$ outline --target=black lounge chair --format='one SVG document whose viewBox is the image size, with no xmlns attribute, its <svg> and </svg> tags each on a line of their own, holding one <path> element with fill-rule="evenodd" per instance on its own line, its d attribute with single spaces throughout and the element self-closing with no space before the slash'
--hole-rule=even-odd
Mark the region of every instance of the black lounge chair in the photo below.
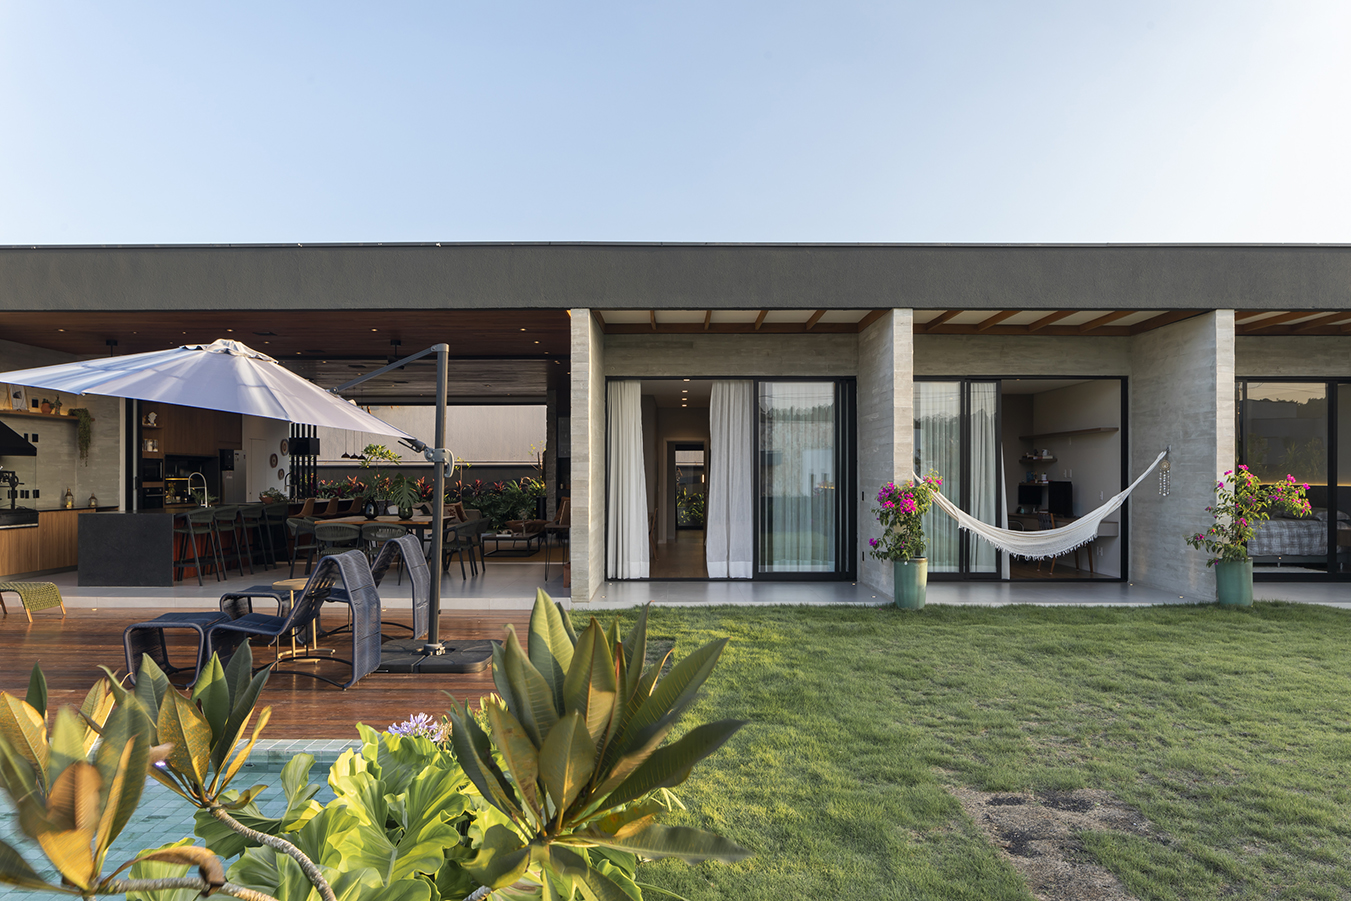
<svg viewBox="0 0 1351 901">
<path fill-rule="evenodd" d="M 404 566 L 409 572 L 412 591 L 413 615 L 412 637 L 420 638 L 429 632 L 431 573 L 422 551 L 421 543 L 415 535 L 407 534 L 400 537 L 386 541 L 381 548 L 371 568 L 374 585 L 378 587 L 392 565 L 401 557 Z M 383 625 L 395 625 L 408 628 L 400 623 L 387 623 Z"/>
<path fill-rule="evenodd" d="M 345 684 L 307 670 L 273 670 L 307 675 L 347 689 L 377 668 L 380 662 L 379 598 L 364 554 L 356 550 L 325 557 L 319 561 L 305 588 L 297 594 L 288 612 L 276 616 L 252 612 L 253 598 L 268 597 L 283 603 L 279 595 L 255 592 L 225 595 L 221 600 L 221 610 L 231 616 L 231 620 L 211 626 L 207 634 L 207 655 L 218 652 L 224 662 L 247 638 L 266 638 L 268 643 L 277 643 L 289 636 L 306 637 L 310 630 L 316 630 L 322 604 L 337 590 L 352 609 L 352 659 L 326 658 L 352 667 L 351 677 Z"/>
</svg>

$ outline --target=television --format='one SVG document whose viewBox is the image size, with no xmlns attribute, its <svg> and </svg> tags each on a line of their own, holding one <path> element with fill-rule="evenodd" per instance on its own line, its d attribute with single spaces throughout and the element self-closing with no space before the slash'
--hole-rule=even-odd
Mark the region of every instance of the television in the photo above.
<svg viewBox="0 0 1351 901">
<path fill-rule="evenodd" d="M 1019 484 L 1017 487 L 1017 505 L 1021 508 L 1036 508 L 1040 505 L 1042 497 L 1042 488 L 1038 485 Z"/>
<path fill-rule="evenodd" d="M 1047 508 L 1050 513 L 1059 517 L 1073 517 L 1073 498 L 1072 481 L 1050 481 L 1048 488 L 1048 501 Z"/>
</svg>

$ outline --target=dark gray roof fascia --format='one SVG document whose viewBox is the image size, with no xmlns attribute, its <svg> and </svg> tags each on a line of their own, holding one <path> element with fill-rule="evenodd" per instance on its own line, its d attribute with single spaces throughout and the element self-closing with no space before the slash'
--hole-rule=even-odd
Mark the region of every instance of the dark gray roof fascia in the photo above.
<svg viewBox="0 0 1351 901">
<path fill-rule="evenodd" d="M 1290 309 L 1333 310 L 1351 308 L 1351 245 L 1273 244 L 781 244 L 604 243 L 427 243 L 238 245 L 0 246 L 0 309 L 9 311 L 302 310 L 425 308 L 488 309 L 852 309 L 890 307 L 925 309 Z"/>
</svg>

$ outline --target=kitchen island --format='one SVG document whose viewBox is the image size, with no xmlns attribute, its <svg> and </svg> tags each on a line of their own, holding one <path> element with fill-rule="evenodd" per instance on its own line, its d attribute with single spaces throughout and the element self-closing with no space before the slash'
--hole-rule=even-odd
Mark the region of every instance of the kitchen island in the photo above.
<svg viewBox="0 0 1351 901">
<path fill-rule="evenodd" d="M 173 529 L 175 516 L 162 510 L 129 512 L 101 512 L 79 518 L 78 544 L 79 554 L 78 582 L 79 586 L 173 587 Z"/>
</svg>

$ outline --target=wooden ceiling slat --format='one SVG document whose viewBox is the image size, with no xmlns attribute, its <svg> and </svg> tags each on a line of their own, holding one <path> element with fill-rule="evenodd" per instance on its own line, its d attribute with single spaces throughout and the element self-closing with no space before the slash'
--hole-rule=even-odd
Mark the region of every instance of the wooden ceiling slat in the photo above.
<svg viewBox="0 0 1351 901">
<path fill-rule="evenodd" d="M 1027 327 L 1029 332 L 1034 332 L 1051 325 L 1080 311 L 1078 310 L 1063 310 L 1054 312 L 1035 321 Z"/>
<path fill-rule="evenodd" d="M 1078 327 L 1081 333 L 1086 333 L 1131 315 L 1140 311 L 1128 310 L 1121 310 L 1111 312 L 1082 324 Z"/>
<path fill-rule="evenodd" d="M 915 326 L 915 330 L 920 330 L 928 332 L 946 323 L 964 311 L 959 309 L 957 310 L 947 310 L 928 322 Z"/>
<path fill-rule="evenodd" d="M 823 317 L 827 311 L 823 309 L 819 309 L 812 314 L 807 321 L 804 328 L 804 331 L 811 331 L 812 329 L 819 321 Z"/>
<path fill-rule="evenodd" d="M 657 330 L 657 321 L 655 313 L 655 310 L 649 310 L 650 322 L 652 332 Z"/>
<path fill-rule="evenodd" d="M 1298 333 L 1315 329 L 1320 329 L 1332 324 L 1332 321 L 1341 319 L 1351 315 L 1351 312 L 1345 311 L 1339 311 L 1339 312 L 1324 314 L 1308 321 L 1299 323 L 1293 327 L 1294 332 Z"/>
<path fill-rule="evenodd" d="M 1005 310 L 996 313 L 977 324 L 977 331 L 985 331 L 1009 318 L 1018 314 L 1021 310 Z"/>
<path fill-rule="evenodd" d="M 889 310 L 885 309 L 874 309 L 862 318 L 857 324 L 855 328 L 860 333 L 882 317 Z"/>
<path fill-rule="evenodd" d="M 1295 311 L 1285 313 L 1248 324 L 1238 329 L 1242 333 L 1257 331 L 1276 326 L 1307 317 L 1311 315 L 1311 311 Z"/>
<path fill-rule="evenodd" d="M 760 330 L 769 310 L 760 310 L 760 311 L 755 320 L 754 325 L 754 330 Z"/>
<path fill-rule="evenodd" d="M 708 330 L 711 322 L 711 316 L 712 310 L 706 310 L 704 320 L 704 330 Z"/>
<path fill-rule="evenodd" d="M 713 323 L 706 330 L 700 322 L 660 323 L 657 334 L 803 334 L 803 324 L 791 322 L 767 322 L 757 328 L 752 322 L 734 323 Z M 606 330 L 606 335 L 652 335 L 654 331 L 646 324 L 623 323 L 609 325 Z M 813 329 L 811 334 L 853 334 L 857 332 L 857 325 L 853 323 L 820 322 Z"/>
<path fill-rule="evenodd" d="M 1199 315 L 1201 311 L 1191 310 L 1178 310 L 1164 313 L 1130 326 L 1127 334 L 1135 335 Z"/>
</svg>

